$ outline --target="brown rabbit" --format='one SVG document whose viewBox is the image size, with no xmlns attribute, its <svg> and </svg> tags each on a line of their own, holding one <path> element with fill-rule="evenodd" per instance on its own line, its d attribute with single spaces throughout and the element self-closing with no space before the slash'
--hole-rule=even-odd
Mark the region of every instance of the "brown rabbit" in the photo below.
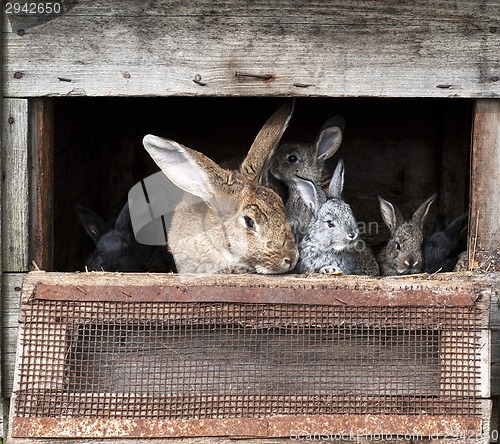
<svg viewBox="0 0 500 444">
<path fill-rule="evenodd" d="M 179 273 L 258 273 L 267 274 L 284 273 L 294 268 L 298 259 L 298 250 L 280 197 L 271 189 L 262 185 L 268 173 L 268 160 L 273 153 L 291 118 L 294 102 L 289 100 L 271 116 L 257 135 L 246 157 L 237 171 L 224 169 L 202 154 L 173 141 L 150 135 L 145 136 L 143 141 L 145 148 L 164 173 L 173 183 L 187 193 L 175 209 L 168 234 L 169 244 Z"/>
</svg>

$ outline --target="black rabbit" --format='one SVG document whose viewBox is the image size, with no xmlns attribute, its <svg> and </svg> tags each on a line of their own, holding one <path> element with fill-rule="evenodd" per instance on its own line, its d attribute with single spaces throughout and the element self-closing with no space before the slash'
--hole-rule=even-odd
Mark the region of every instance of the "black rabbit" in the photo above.
<svg viewBox="0 0 500 444">
<path fill-rule="evenodd" d="M 88 270 L 118 272 L 163 272 L 174 271 L 174 264 L 173 259 L 165 246 L 152 246 L 142 244 L 136 241 L 133 231 L 128 204 L 128 201 L 121 211 L 116 221 L 114 229 L 110 227 L 101 217 L 89 209 L 77 206 L 76 210 L 79 218 L 86 232 L 96 245 L 96 249 L 88 258 L 85 265 Z"/>
<path fill-rule="evenodd" d="M 429 273 L 434 273 L 438 271 L 447 272 L 453 271 L 459 256 L 467 247 L 466 239 L 460 234 L 469 214 L 466 212 L 459 216 L 445 228 L 445 220 L 443 215 L 437 215 L 433 233 L 422 243 L 422 250 L 424 258 L 424 270 Z"/>
</svg>

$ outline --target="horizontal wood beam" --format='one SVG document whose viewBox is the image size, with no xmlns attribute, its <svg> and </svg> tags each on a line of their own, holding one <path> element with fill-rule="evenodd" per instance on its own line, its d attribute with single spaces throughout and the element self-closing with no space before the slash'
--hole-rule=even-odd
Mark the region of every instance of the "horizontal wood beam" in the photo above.
<svg viewBox="0 0 500 444">
<path fill-rule="evenodd" d="M 5 95 L 9 97 L 60 96 L 255 96 L 404 97 L 500 97 L 498 48 L 500 44 L 500 8 L 495 0 L 428 0 L 407 3 L 399 2 L 389 4 L 373 0 L 358 2 L 333 1 L 309 3 L 301 0 L 268 2 L 260 0 L 244 5 L 235 0 L 223 0 L 214 8 L 210 0 L 167 2 L 159 0 L 142 4 L 127 0 L 114 7 L 104 0 L 64 3 L 60 13 L 36 17 L 10 14 L 4 28 L 6 63 L 4 71 Z"/>
</svg>

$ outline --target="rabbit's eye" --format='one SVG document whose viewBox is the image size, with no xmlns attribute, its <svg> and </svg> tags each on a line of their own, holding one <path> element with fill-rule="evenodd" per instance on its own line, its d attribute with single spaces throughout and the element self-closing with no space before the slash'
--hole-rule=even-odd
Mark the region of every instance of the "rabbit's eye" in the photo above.
<svg viewBox="0 0 500 444">
<path fill-rule="evenodd" d="M 293 163 L 292 164 L 297 162 L 298 160 L 297 156 L 296 156 L 292 154 L 291 154 L 286 157 L 288 158 L 286 158 L 289 163 Z"/>
<path fill-rule="evenodd" d="M 244 216 L 245 224 L 247 228 L 252 230 L 255 231 L 256 231 L 256 225 L 254 220 L 248 216 Z"/>
<path fill-rule="evenodd" d="M 326 222 L 329 228 L 331 228 L 335 227 L 335 223 L 331 220 L 327 220 Z"/>
<path fill-rule="evenodd" d="M 395 246 L 398 251 L 401 250 L 401 246 L 399 242 L 395 242 Z"/>
</svg>

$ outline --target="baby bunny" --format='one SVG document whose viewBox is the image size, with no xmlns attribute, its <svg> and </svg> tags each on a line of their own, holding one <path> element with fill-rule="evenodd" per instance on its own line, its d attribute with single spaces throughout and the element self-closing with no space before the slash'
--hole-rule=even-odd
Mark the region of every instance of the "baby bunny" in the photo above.
<svg viewBox="0 0 500 444">
<path fill-rule="evenodd" d="M 96 246 L 95 251 L 90 255 L 85 264 L 87 269 L 97 271 L 124 272 L 157 272 L 172 271 L 174 267 L 172 258 L 165 248 L 140 244 L 135 239 L 131 223 L 128 202 L 121 211 L 116 221 L 114 228 L 109 227 L 103 219 L 91 210 L 77 206 L 77 214 L 86 232 L 94 242 Z"/>
<path fill-rule="evenodd" d="M 467 247 L 466 240 L 460 237 L 461 230 L 468 217 L 468 213 L 466 212 L 459 216 L 445 228 L 445 221 L 443 215 L 437 215 L 433 233 L 422 243 L 422 249 L 424 260 L 424 270 L 429 273 L 434 273 L 439 271 L 448 272 L 453 271 L 459 256 Z"/>
<path fill-rule="evenodd" d="M 423 241 L 423 228 L 430 206 L 437 196 L 436 192 L 422 204 L 415 212 L 411 220 L 405 220 L 399 210 L 390 202 L 379 196 L 381 214 L 385 223 L 390 229 L 391 237 L 386 245 L 380 252 L 378 258 L 382 275 L 401 275 L 419 273 L 423 270 L 423 259 L 421 250 L 421 246 Z"/>
<path fill-rule="evenodd" d="M 143 140 L 145 148 L 166 176 L 178 187 L 186 192 L 184 198 L 175 208 L 168 234 L 170 247 L 179 273 L 254 273 L 269 274 L 286 273 L 296 265 L 298 253 L 281 198 L 271 189 L 263 185 L 268 173 L 269 159 L 273 154 L 291 118 L 294 102 L 289 100 L 271 116 L 257 135 L 246 157 L 238 170 L 229 170 L 223 168 L 201 153 L 175 142 L 147 134 Z"/>
<path fill-rule="evenodd" d="M 287 185 L 289 194 L 285 206 L 286 214 L 292 226 L 292 230 L 298 241 L 302 238 L 306 230 L 312 215 L 312 209 L 303 201 L 300 191 L 297 187 L 296 177 L 310 181 L 319 188 L 322 184 L 325 173 L 325 161 L 337 151 L 342 141 L 342 130 L 338 125 L 344 126 L 343 118 L 337 116 L 325 122 L 314 143 L 286 143 L 278 147 L 271 161 L 270 170 L 273 176 Z"/>
<path fill-rule="evenodd" d="M 379 268 L 374 256 L 360 237 L 357 223 L 349 205 L 343 201 L 341 196 L 344 180 L 344 164 L 340 159 L 332 177 L 325 202 L 318 198 L 318 188 L 310 182 L 298 179 L 302 187 L 304 199 L 312 206 L 313 216 L 308 226 L 306 234 L 299 244 L 299 251 L 300 255 L 296 270 L 301 273 L 308 272 L 316 272 L 325 273 L 340 272 L 344 274 L 358 274 L 379 275 Z M 305 192 L 308 186 L 309 194 Z"/>
</svg>

